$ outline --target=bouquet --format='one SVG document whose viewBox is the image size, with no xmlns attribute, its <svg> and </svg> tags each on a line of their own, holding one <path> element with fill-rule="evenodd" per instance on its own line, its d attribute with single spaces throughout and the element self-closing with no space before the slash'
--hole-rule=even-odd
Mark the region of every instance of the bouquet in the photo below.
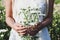
<svg viewBox="0 0 60 40">
<path fill-rule="evenodd" d="M 19 19 L 20 24 L 24 25 L 26 27 L 30 27 L 28 26 L 33 25 L 37 23 L 38 21 L 39 23 L 39 19 L 40 13 L 41 13 L 40 8 L 36 7 L 38 8 L 33 8 L 29 7 L 25 9 L 23 8 L 21 8 L 19 14 L 17 14 L 23 18 L 20 20 Z M 28 34 L 24 36 L 21 36 L 22 40 L 36 40 L 37 37 L 35 36 L 33 37 Z M 23 14 L 23 15 L 22 16 L 22 14 Z"/>
</svg>

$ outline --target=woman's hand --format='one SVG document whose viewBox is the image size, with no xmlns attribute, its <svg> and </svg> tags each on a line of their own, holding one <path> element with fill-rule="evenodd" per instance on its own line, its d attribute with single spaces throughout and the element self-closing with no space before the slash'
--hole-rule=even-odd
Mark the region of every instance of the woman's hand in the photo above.
<svg viewBox="0 0 60 40">
<path fill-rule="evenodd" d="M 20 35 L 22 35 L 20 36 L 26 35 L 27 28 L 26 28 L 20 24 L 18 23 L 14 23 L 12 28 Z"/>
<path fill-rule="evenodd" d="M 31 25 L 29 28 L 28 26 L 27 33 L 28 34 L 32 36 L 36 35 L 38 33 L 38 29 L 37 25 Z"/>
</svg>

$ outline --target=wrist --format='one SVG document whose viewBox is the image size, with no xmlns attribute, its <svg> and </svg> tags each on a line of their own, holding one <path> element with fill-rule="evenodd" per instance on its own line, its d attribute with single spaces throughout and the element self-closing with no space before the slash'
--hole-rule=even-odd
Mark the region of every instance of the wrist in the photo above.
<svg viewBox="0 0 60 40">
<path fill-rule="evenodd" d="M 13 28 L 14 27 L 16 23 L 14 22 L 15 23 L 11 23 L 11 28 Z"/>
</svg>

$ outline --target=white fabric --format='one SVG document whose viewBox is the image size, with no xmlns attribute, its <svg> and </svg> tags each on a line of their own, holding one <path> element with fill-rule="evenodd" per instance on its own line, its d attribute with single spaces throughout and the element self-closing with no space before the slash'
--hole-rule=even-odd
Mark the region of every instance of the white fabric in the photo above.
<svg viewBox="0 0 60 40">
<path fill-rule="evenodd" d="M 13 17 L 17 23 L 18 22 L 19 24 L 20 20 L 22 20 L 24 16 L 23 14 L 20 16 L 17 15 L 20 11 L 21 8 L 24 8 L 27 9 L 28 6 L 31 6 L 31 8 L 35 8 L 35 7 L 38 7 L 41 8 L 41 16 L 39 17 L 39 22 L 43 21 L 44 18 L 46 16 L 46 7 L 47 5 L 46 4 L 48 4 L 46 3 L 46 0 L 12 0 L 13 3 L 12 8 L 13 9 Z M 48 30 L 47 27 L 44 28 L 37 33 L 36 36 L 40 37 L 37 40 L 50 40 L 49 33 L 48 33 Z M 10 33 L 10 37 L 9 40 L 21 40 L 21 37 L 18 35 L 18 33 L 14 30 L 12 29 Z M 19 19 L 21 17 L 21 19 Z M 45 14 L 43 15 L 43 14 Z M 45 16 L 44 15 L 45 15 Z M 43 16 L 44 16 L 44 17 Z"/>
</svg>

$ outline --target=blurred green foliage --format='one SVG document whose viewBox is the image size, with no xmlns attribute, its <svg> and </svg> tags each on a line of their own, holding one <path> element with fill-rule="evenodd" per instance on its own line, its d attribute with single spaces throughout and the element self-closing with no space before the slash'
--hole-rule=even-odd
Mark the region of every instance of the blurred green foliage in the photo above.
<svg viewBox="0 0 60 40">
<path fill-rule="evenodd" d="M 52 27 L 49 27 L 49 32 L 52 40 L 56 40 L 60 40 L 60 32 L 59 33 L 60 29 L 60 8 L 59 10 L 60 6 L 59 7 L 60 3 L 60 0 L 55 0 L 54 10 L 53 15 L 53 20 L 52 25 L 49 25 Z M 5 8 L 2 6 L 1 1 L 1 0 L 0 1 L 0 29 L 6 29 L 7 30 L 8 28 L 8 31 L 4 32 L 1 32 L 0 35 L 0 40 L 8 40 L 9 36 L 10 29 L 7 25 L 5 21 Z M 58 4 L 59 4 L 59 5 L 58 6 Z M 59 38 L 59 39 L 58 39 L 58 38 Z"/>
<path fill-rule="evenodd" d="M 60 0 L 55 0 L 55 4 L 56 4 L 60 3 Z"/>
<path fill-rule="evenodd" d="M 4 32 L 5 31 L 1 32 L 0 33 L 0 40 L 8 40 L 9 36 L 10 29 L 7 25 L 5 21 L 5 9 L 3 5 L 2 7 L 1 0 L 0 1 L 0 30 L 3 29 L 7 30 L 8 28 L 8 31 Z"/>
</svg>

